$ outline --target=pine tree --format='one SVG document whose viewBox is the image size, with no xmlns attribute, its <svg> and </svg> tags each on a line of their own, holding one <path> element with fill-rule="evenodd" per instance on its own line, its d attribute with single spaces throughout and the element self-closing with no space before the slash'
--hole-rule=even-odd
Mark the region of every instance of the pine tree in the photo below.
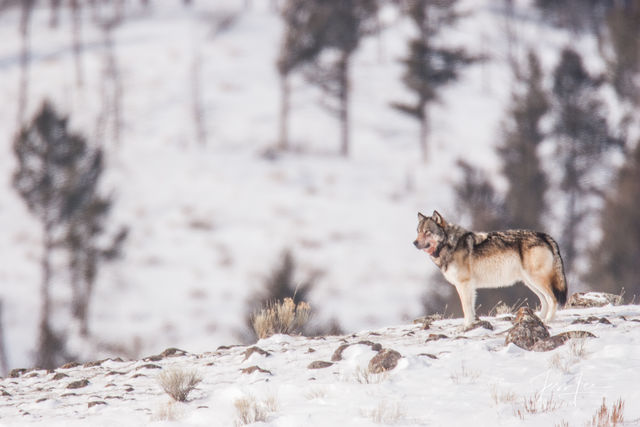
<svg viewBox="0 0 640 427">
<path fill-rule="evenodd" d="M 105 198 L 98 195 L 97 189 L 102 170 L 102 150 L 90 147 L 82 136 L 68 131 L 66 118 L 60 116 L 49 102 L 45 102 L 31 123 L 23 128 L 14 141 L 14 149 L 18 162 L 18 168 L 14 174 L 13 183 L 15 188 L 25 201 L 29 210 L 42 222 L 43 234 L 42 279 L 40 291 L 42 301 L 39 344 L 36 354 L 36 366 L 46 368 L 58 366 L 68 358 L 61 333 L 54 332 L 51 323 L 51 309 L 50 291 L 53 274 L 51 257 L 55 249 L 64 246 L 69 249 L 70 269 L 72 285 L 72 314 L 86 325 L 86 306 L 97 268 L 98 256 L 108 257 L 113 250 L 117 251 L 125 235 L 122 231 L 117 235 L 111 247 L 101 251 L 95 241 L 103 231 L 103 224 L 110 202 Z"/>
<path fill-rule="evenodd" d="M 403 82 L 416 96 L 415 103 L 408 104 L 399 102 L 391 103 L 394 108 L 418 120 L 420 124 L 419 144 L 423 160 L 426 161 L 428 156 L 427 141 L 429 130 L 429 117 L 428 106 L 439 99 L 439 91 L 445 86 L 458 79 L 461 68 L 477 60 L 461 48 L 441 46 L 434 40 L 444 27 L 453 25 L 458 19 L 459 15 L 455 10 L 456 0 L 417 0 L 409 2 L 407 13 L 417 28 L 419 34 L 409 41 L 409 55 L 402 61 L 406 68 L 403 78 Z"/>
<path fill-rule="evenodd" d="M 306 36 L 314 40 L 310 43 L 317 46 L 317 53 L 305 68 L 305 76 L 309 82 L 319 87 L 329 98 L 326 103 L 326 107 L 337 115 L 340 122 L 341 145 L 340 152 L 344 157 L 348 156 L 350 148 L 350 100 L 351 90 L 350 73 L 352 56 L 358 47 L 361 39 L 365 36 L 374 33 L 377 29 L 377 22 L 378 0 L 312 0 L 304 2 L 309 16 Z M 335 101 L 336 105 L 331 105 L 331 100 Z"/>
<path fill-rule="evenodd" d="M 590 267 L 586 279 L 593 289 L 619 294 L 623 287 L 626 295 L 640 295 L 640 223 L 639 219 L 640 211 L 640 141 L 638 141 L 632 154 L 626 158 L 626 162 L 621 169 L 606 199 L 600 217 L 600 224 L 602 235 L 600 242 L 590 253 Z"/>
<path fill-rule="evenodd" d="M 309 13 L 308 9 L 311 2 L 304 0 L 287 0 L 281 11 L 281 15 L 285 28 L 278 58 L 276 64 L 280 80 L 281 98 L 279 125 L 278 148 L 284 150 L 289 149 L 288 124 L 289 120 L 291 91 L 290 82 L 290 76 L 293 71 L 314 59 L 319 53 L 321 49 L 321 39 L 317 37 L 309 37 L 307 33 L 315 34 L 319 30 L 309 28 L 318 21 L 313 19 L 314 15 Z"/>
<path fill-rule="evenodd" d="M 589 185 L 589 179 L 602 163 L 605 154 L 613 148 L 622 144 L 620 140 L 613 137 L 608 125 L 602 101 L 598 97 L 596 90 L 604 80 L 598 76 L 592 76 L 584 68 L 581 57 L 570 48 L 564 48 L 560 61 L 554 72 L 553 94 L 556 112 L 553 133 L 555 139 L 558 164 L 562 176 L 561 188 L 566 198 L 566 211 L 561 242 L 566 271 L 571 272 L 578 253 L 578 239 L 581 225 L 592 209 L 587 202 L 588 196 L 593 195 L 595 188 Z"/>
<path fill-rule="evenodd" d="M 510 185 L 504 200 L 505 214 L 507 221 L 505 225 L 509 228 L 522 228 L 536 230 L 543 230 L 541 219 L 545 209 L 545 194 L 547 187 L 547 178 L 541 166 L 537 150 L 544 137 L 540 127 L 540 122 L 549 109 L 549 102 L 542 84 L 543 76 L 539 61 L 534 52 L 528 54 L 528 66 L 525 74 L 516 71 L 518 82 L 524 88 L 520 92 L 516 91 L 512 98 L 512 104 L 509 110 L 509 117 L 505 127 L 503 144 L 497 149 L 502 162 L 502 172 Z"/>
<path fill-rule="evenodd" d="M 632 0 L 627 2 L 617 2 L 607 15 L 605 31 L 605 45 L 608 49 L 603 48 L 608 67 L 608 76 L 619 97 L 629 101 L 635 106 L 640 106 L 640 84 L 638 80 L 640 72 L 640 0 Z"/>
</svg>

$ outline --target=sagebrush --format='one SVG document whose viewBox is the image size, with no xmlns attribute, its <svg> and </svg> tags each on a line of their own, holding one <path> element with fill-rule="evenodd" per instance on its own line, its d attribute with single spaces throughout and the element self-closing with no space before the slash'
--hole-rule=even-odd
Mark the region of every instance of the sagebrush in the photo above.
<svg viewBox="0 0 640 427">
<path fill-rule="evenodd" d="M 259 339 L 267 338 L 275 334 L 299 334 L 310 318 L 311 309 L 308 303 L 303 301 L 295 304 L 293 298 L 286 298 L 282 301 L 278 301 L 270 303 L 252 317 L 252 326 Z"/>
<path fill-rule="evenodd" d="M 158 381 L 165 392 L 175 400 L 181 402 L 186 401 L 190 392 L 194 390 L 196 386 L 200 383 L 202 379 L 196 371 L 174 368 L 163 372 L 158 375 Z"/>
</svg>

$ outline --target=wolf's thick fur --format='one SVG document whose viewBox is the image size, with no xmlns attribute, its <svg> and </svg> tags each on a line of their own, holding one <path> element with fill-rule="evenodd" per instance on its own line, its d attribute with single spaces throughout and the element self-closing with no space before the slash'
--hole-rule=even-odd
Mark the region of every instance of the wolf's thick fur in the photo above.
<svg viewBox="0 0 640 427">
<path fill-rule="evenodd" d="M 521 281 L 537 295 L 541 303 L 541 317 L 547 322 L 553 319 L 558 305 L 566 302 L 567 288 L 562 259 L 556 242 L 548 234 L 524 230 L 511 230 L 485 233 L 471 232 L 457 225 L 449 223 L 435 210 L 431 218 L 419 213 L 418 236 L 414 243 L 417 248 L 427 252 L 449 282 L 455 286 L 460 298 L 464 314 L 465 326 L 469 326 L 476 320 L 475 309 L 476 288 L 493 288 L 509 286 Z"/>
</svg>

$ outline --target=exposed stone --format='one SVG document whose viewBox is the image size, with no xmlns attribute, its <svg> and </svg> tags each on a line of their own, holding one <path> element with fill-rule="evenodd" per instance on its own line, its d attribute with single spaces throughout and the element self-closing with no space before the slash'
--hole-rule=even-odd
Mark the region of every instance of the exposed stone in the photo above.
<svg viewBox="0 0 640 427">
<path fill-rule="evenodd" d="M 402 356 L 399 352 L 391 349 L 383 349 L 375 356 L 370 360 L 368 367 L 369 372 L 376 373 L 380 373 L 394 369 L 396 367 L 399 360 Z"/>
<path fill-rule="evenodd" d="M 160 356 L 167 357 L 174 357 L 183 356 L 188 354 L 189 353 L 185 351 L 180 349 L 171 347 L 166 349 L 161 353 L 160 352 Z"/>
<path fill-rule="evenodd" d="M 87 379 L 83 379 L 81 380 L 72 382 L 68 384 L 66 388 L 69 389 L 76 389 L 85 387 L 89 385 L 90 383 Z"/>
<path fill-rule="evenodd" d="M 325 361 L 318 360 L 310 363 L 307 367 L 307 369 L 321 369 L 329 367 L 333 365 L 333 364 L 334 363 Z"/>
<path fill-rule="evenodd" d="M 623 298 L 619 295 L 602 292 L 583 292 L 581 293 L 575 293 L 570 296 L 565 306 L 567 308 L 579 308 L 602 307 L 610 304 L 615 306 L 622 304 Z"/>
<path fill-rule="evenodd" d="M 141 369 L 162 369 L 161 366 L 154 364 L 144 364 L 146 365 L 142 365 L 137 368 L 138 370 Z"/>
<path fill-rule="evenodd" d="M 271 356 L 271 353 L 260 348 L 256 346 L 254 346 L 249 348 L 243 353 L 245 356 L 243 360 L 244 361 L 246 361 L 249 357 L 255 353 L 257 353 L 266 357 Z"/>
<path fill-rule="evenodd" d="M 246 368 L 240 370 L 244 374 L 251 374 L 257 371 L 261 373 L 265 373 L 271 375 L 273 374 L 268 370 L 263 369 L 256 365 Z"/>
<path fill-rule="evenodd" d="M 429 334 L 425 342 L 434 341 L 436 341 L 441 339 L 445 339 L 450 338 L 446 335 L 442 334 L 435 334 L 431 333 L 433 334 Z"/>
<path fill-rule="evenodd" d="M 69 369 L 77 367 L 81 365 L 79 362 L 70 362 L 65 364 L 60 367 L 62 369 Z"/>
<path fill-rule="evenodd" d="M 550 337 L 548 330 L 544 324 L 529 307 L 521 307 L 518 311 L 513 327 L 508 331 L 505 340 L 505 345 L 512 343 L 527 350 L 531 350 L 538 341 L 546 339 Z"/>
<path fill-rule="evenodd" d="M 100 360 L 87 362 L 82 366 L 85 368 L 100 366 L 108 359 L 102 359 L 104 360 Z"/>
<path fill-rule="evenodd" d="M 382 350 L 382 346 L 378 343 L 374 343 L 367 340 L 363 340 L 356 343 L 344 344 L 338 347 L 332 356 L 331 361 L 335 362 L 342 360 L 342 354 L 347 347 L 354 345 L 366 345 L 370 346 L 372 350 L 378 352 Z"/>
<path fill-rule="evenodd" d="M 64 378 L 67 378 L 68 376 L 67 374 L 59 372 L 60 373 L 56 373 L 52 378 L 52 380 L 56 380 L 54 381 L 60 380 Z"/>
<path fill-rule="evenodd" d="M 490 322 L 489 322 L 485 320 L 477 320 L 470 325 L 464 328 L 464 331 L 467 332 L 478 328 L 481 327 L 485 329 L 492 330 L 494 329 Z"/>
<path fill-rule="evenodd" d="M 531 349 L 532 351 L 541 352 L 549 351 L 554 349 L 566 343 L 569 339 L 574 338 L 592 338 L 597 336 L 589 332 L 585 331 L 568 331 L 537 342 Z"/>
<path fill-rule="evenodd" d="M 579 318 L 573 321 L 572 324 L 587 324 L 598 323 L 612 325 L 612 324 L 607 318 L 603 317 L 599 318 L 595 316 L 590 316 L 587 318 Z"/>
<path fill-rule="evenodd" d="M 12 378 L 17 378 L 27 372 L 27 369 L 21 368 L 17 368 L 12 370 L 9 372 L 9 377 Z"/>
<path fill-rule="evenodd" d="M 107 405 L 107 403 L 103 401 L 90 401 L 92 402 L 88 402 L 88 408 L 90 408 L 94 406 L 101 405 Z"/>
<path fill-rule="evenodd" d="M 435 355 L 428 353 L 421 353 L 417 355 L 427 357 L 433 359 L 437 359 L 439 358 Z"/>
</svg>

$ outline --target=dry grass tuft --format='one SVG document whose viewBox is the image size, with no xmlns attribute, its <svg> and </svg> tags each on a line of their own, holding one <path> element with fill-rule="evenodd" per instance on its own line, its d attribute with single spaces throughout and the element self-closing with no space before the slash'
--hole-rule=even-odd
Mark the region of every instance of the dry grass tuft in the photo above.
<svg viewBox="0 0 640 427">
<path fill-rule="evenodd" d="M 480 376 L 480 371 L 468 369 L 462 362 L 461 368 L 458 372 L 451 373 L 450 377 L 453 382 L 457 384 L 463 383 L 468 384 L 475 383 Z"/>
<path fill-rule="evenodd" d="M 284 301 L 270 303 L 258 313 L 253 315 L 251 321 L 254 330 L 259 339 L 267 338 L 275 334 L 298 334 L 309 320 L 311 309 L 308 303 L 304 302 L 300 302 L 296 305 L 292 298 L 285 298 Z"/>
<path fill-rule="evenodd" d="M 386 380 L 389 376 L 389 372 L 375 373 L 370 372 L 367 368 L 357 367 L 353 373 L 353 377 L 355 381 L 361 384 L 379 384 Z"/>
<path fill-rule="evenodd" d="M 603 398 L 602 404 L 596 413 L 592 418 L 591 423 L 587 425 L 590 427 L 614 427 L 624 423 L 624 410 L 625 402 L 620 398 L 609 408 L 607 407 L 605 398 Z"/>
<path fill-rule="evenodd" d="M 183 416 L 183 412 L 181 408 L 177 407 L 175 401 L 168 401 L 167 404 L 160 407 L 153 413 L 152 417 L 152 421 L 178 421 Z"/>
<path fill-rule="evenodd" d="M 573 366 L 587 357 L 589 353 L 586 347 L 586 339 L 570 339 L 568 346 L 568 352 L 556 352 L 549 360 L 549 367 L 553 369 L 557 369 L 566 374 L 570 373 Z"/>
<path fill-rule="evenodd" d="M 511 403 L 515 402 L 517 396 L 514 392 L 510 391 L 504 391 L 498 390 L 497 385 L 493 384 L 490 388 L 490 394 L 493 401 L 496 405 L 503 403 Z"/>
<path fill-rule="evenodd" d="M 259 422 L 265 422 L 269 414 L 278 411 L 278 404 L 277 400 L 273 395 L 259 402 L 253 395 L 249 395 L 239 399 L 234 402 L 238 418 L 235 422 L 236 427 L 242 426 Z"/>
<path fill-rule="evenodd" d="M 174 369 L 170 369 L 159 374 L 157 380 L 166 393 L 176 401 L 183 402 L 187 400 L 189 394 L 202 379 L 195 370 L 184 370 L 176 368 Z"/>
<path fill-rule="evenodd" d="M 563 402 L 556 400 L 555 396 L 552 393 L 548 398 L 544 399 L 537 391 L 535 394 L 527 398 L 523 398 L 521 408 L 514 407 L 514 414 L 521 419 L 525 419 L 525 414 L 535 415 L 536 414 L 552 412 L 562 407 Z"/>
<path fill-rule="evenodd" d="M 395 424 L 400 423 L 405 416 L 405 412 L 401 405 L 397 402 L 390 404 L 385 401 L 381 401 L 375 409 L 368 411 L 363 410 L 362 412 L 363 416 L 371 419 L 375 424 Z"/>
</svg>

